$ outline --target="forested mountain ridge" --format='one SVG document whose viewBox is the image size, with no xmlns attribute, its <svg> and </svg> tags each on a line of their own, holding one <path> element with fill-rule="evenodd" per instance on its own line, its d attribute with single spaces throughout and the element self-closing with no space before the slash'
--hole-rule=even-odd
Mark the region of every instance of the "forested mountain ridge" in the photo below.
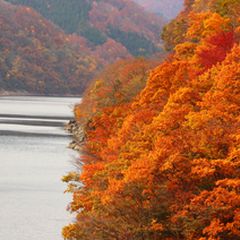
<svg viewBox="0 0 240 240">
<path fill-rule="evenodd" d="M 60 94 L 81 93 L 85 87 L 87 82 L 93 77 L 97 67 L 96 59 L 84 48 L 78 49 L 74 47 L 69 38 L 61 29 L 45 19 L 39 14 L 30 8 L 21 6 L 16 6 L 1 0 L 0 3 L 0 83 L 0 90 L 11 91 L 24 91 L 39 94 Z"/>
<path fill-rule="evenodd" d="M 8 0 L 10 3 L 19 4 L 30 6 L 36 10 L 46 18 L 62 28 L 67 34 L 77 34 L 86 39 L 86 41 L 91 49 L 94 49 L 98 46 L 104 45 L 109 39 L 112 39 L 125 47 L 131 55 L 150 55 L 160 50 L 160 34 L 163 24 L 163 20 L 159 17 L 147 12 L 141 7 L 133 2 L 128 0 L 106 0 L 96 1 L 84 0 L 80 1 L 76 0 L 44 0 L 40 1 L 36 0 Z"/>
<path fill-rule="evenodd" d="M 79 94 L 83 91 L 90 80 L 102 67 L 119 59 L 132 57 L 132 55 L 147 55 L 152 54 L 159 50 L 160 36 L 160 32 L 162 24 L 161 20 L 153 15 L 147 13 L 133 2 L 124 0 L 82 1 L 44 0 L 46 1 L 11 0 L 14 4 L 1 0 L 0 3 L 0 17 L 1 21 L 0 38 L 1 45 L 0 68 L 1 72 L 0 79 L 0 87 L 1 91 L 15 91 L 42 94 Z M 39 14 L 42 13 L 46 18 Z M 39 10 L 38 14 L 35 10 Z M 30 5 L 36 9 L 31 8 Z"/>
<path fill-rule="evenodd" d="M 81 152 L 78 169 L 63 178 L 68 184 L 68 191 L 73 193 L 73 198 L 68 209 L 76 214 L 76 220 L 63 229 L 63 236 L 70 240 L 110 240 L 114 239 L 149 240 L 235 240 L 240 239 L 240 78 L 240 0 L 186 0 L 184 11 L 165 28 L 164 37 L 167 45 L 173 51 L 165 60 L 148 74 L 146 70 L 146 63 L 125 64 L 123 68 L 114 69 L 118 77 L 109 79 L 110 84 L 105 85 L 100 77 L 89 89 L 82 102 L 75 109 L 75 117 L 80 129 L 83 127 L 81 139 L 76 134 L 75 145 Z M 135 86 L 136 81 L 147 79 L 146 84 L 141 85 L 143 89 L 136 89 L 133 97 L 130 86 Z M 102 78 L 107 79 L 113 73 L 108 71 Z M 90 107 L 88 112 L 85 108 L 86 104 Z"/>
</svg>

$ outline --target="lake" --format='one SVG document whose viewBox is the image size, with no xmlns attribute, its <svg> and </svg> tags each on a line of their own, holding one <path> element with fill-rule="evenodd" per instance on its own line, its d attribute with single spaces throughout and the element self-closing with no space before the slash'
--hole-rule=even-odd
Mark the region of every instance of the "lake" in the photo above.
<svg viewBox="0 0 240 240">
<path fill-rule="evenodd" d="M 74 169 L 73 163 L 77 156 L 77 154 L 66 147 L 71 140 L 67 133 L 64 131 L 63 126 L 73 115 L 72 111 L 74 104 L 79 102 L 81 98 L 49 97 L 0 97 L 0 239 L 17 240 L 61 240 L 61 228 L 71 221 L 70 215 L 66 210 L 67 205 L 71 200 L 71 196 L 64 193 L 66 186 L 61 180 L 61 176 Z"/>
</svg>

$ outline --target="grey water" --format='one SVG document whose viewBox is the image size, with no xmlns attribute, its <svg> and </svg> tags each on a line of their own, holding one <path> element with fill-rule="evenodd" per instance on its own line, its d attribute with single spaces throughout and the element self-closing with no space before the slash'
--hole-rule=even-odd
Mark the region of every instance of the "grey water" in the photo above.
<svg viewBox="0 0 240 240">
<path fill-rule="evenodd" d="M 61 240 L 61 228 L 71 221 L 70 215 L 66 210 L 67 206 L 71 200 L 71 196 L 63 193 L 66 187 L 61 181 L 61 177 L 69 171 L 73 170 L 73 161 L 77 157 L 76 153 L 67 148 L 70 137 L 64 130 L 64 125 L 73 115 L 72 111 L 74 104 L 79 102 L 80 98 L 50 97 L 0 97 L 0 240 L 10 239 L 8 240 Z"/>
</svg>

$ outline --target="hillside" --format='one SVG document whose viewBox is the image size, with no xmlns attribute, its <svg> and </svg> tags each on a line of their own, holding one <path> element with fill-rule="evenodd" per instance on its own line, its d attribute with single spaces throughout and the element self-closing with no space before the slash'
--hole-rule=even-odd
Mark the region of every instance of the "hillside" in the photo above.
<svg viewBox="0 0 240 240">
<path fill-rule="evenodd" d="M 75 148 L 81 152 L 81 157 L 78 163 L 79 168 L 62 179 L 68 183 L 68 191 L 74 194 L 69 209 L 76 214 L 76 220 L 63 229 L 63 236 L 69 240 L 101 240 L 124 239 L 138 240 L 142 239 L 151 240 L 155 239 L 162 240 L 235 240 L 240 239 L 240 113 L 240 25 L 239 19 L 240 0 L 185 0 L 185 10 L 165 28 L 165 39 L 173 51 L 165 61 L 149 72 L 146 84 L 141 84 L 142 90 L 131 91 L 136 82 L 144 78 L 143 63 L 126 65 L 123 69 L 115 68 L 120 77 L 107 86 L 99 79 L 92 85 L 82 103 L 75 107 L 76 125 L 73 129 L 75 136 Z M 90 112 L 86 112 L 85 103 L 92 107 Z M 104 78 L 113 73 L 106 71 Z"/>
<path fill-rule="evenodd" d="M 161 18 L 149 13 L 145 12 L 144 9 L 133 2 L 128 0 L 103 0 L 99 1 L 81 0 L 83 1 L 73 0 L 66 1 L 64 0 L 46 0 L 42 1 L 36 0 L 8 0 L 10 3 L 19 4 L 30 6 L 36 10 L 46 18 L 60 27 L 68 34 L 77 34 L 86 39 L 87 45 L 92 50 L 99 46 L 104 46 L 105 42 L 113 40 L 127 49 L 130 54 L 135 56 L 142 55 L 150 55 L 160 50 L 160 33 L 163 25 L 163 21 Z"/>
<path fill-rule="evenodd" d="M 133 0 L 137 3 L 142 6 L 149 11 L 157 14 L 164 17 L 164 18 L 168 20 L 172 19 L 177 16 L 177 15 L 181 10 L 183 7 L 183 0 Z"/>
<path fill-rule="evenodd" d="M 161 20 L 153 15 L 146 13 L 142 8 L 131 2 L 122 0 L 88 1 L 59 1 L 61 0 L 35 1 L 21 0 L 11 1 L 18 5 L 7 4 L 6 1 L 0 0 L 0 17 L 2 26 L 0 30 L 1 51 L 0 64 L 1 75 L 0 80 L 0 87 L 1 91 L 23 91 L 40 94 L 81 93 L 89 81 L 96 73 L 100 69 L 104 66 L 117 60 L 130 57 L 133 55 L 150 55 L 156 53 L 159 49 L 160 38 L 159 34 L 162 24 Z M 36 12 L 28 6 L 34 7 L 39 13 Z M 45 19 L 43 15 L 50 20 Z M 20 4 L 30 5 L 25 6 Z"/>
<path fill-rule="evenodd" d="M 68 37 L 61 29 L 49 22 L 36 12 L 29 8 L 25 7 L 12 5 L 1 0 L 0 3 L 0 68 L 0 87 L 1 91 L 23 91 L 40 94 L 52 94 L 81 93 L 85 87 L 86 83 L 93 77 L 97 67 L 96 61 L 85 48 L 78 49 L 73 46 Z"/>
</svg>

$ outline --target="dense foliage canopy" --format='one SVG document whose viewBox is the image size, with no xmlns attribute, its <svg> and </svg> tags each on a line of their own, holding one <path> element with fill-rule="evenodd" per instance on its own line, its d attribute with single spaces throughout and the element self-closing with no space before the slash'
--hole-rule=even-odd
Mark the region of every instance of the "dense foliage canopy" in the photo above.
<svg viewBox="0 0 240 240">
<path fill-rule="evenodd" d="M 126 98 L 122 101 L 122 95 L 127 96 L 132 94 L 132 86 L 126 79 L 132 81 L 142 66 L 136 65 L 136 70 L 125 67 L 127 76 L 133 76 L 133 78 L 114 76 L 114 74 L 107 75 L 112 87 L 106 89 L 105 83 L 97 81 L 92 85 L 91 94 L 85 96 L 84 102 L 93 101 L 94 114 L 85 112 L 82 105 L 76 106 L 76 120 L 80 123 L 84 123 L 85 141 L 81 146 L 82 155 L 79 161 L 79 172 L 73 172 L 63 178 L 69 185 L 68 191 L 73 192 L 73 199 L 69 207 L 70 211 L 76 213 L 76 221 L 63 229 L 63 236 L 70 240 L 122 240 L 126 239 L 137 240 L 235 240 L 240 239 L 240 43 L 239 0 L 185 0 L 185 9 L 177 18 L 167 26 L 164 34 L 167 46 L 175 51 L 164 62 L 150 72 L 146 85 L 142 91 L 134 97 Z M 86 115 L 90 117 L 84 122 Z"/>
</svg>

